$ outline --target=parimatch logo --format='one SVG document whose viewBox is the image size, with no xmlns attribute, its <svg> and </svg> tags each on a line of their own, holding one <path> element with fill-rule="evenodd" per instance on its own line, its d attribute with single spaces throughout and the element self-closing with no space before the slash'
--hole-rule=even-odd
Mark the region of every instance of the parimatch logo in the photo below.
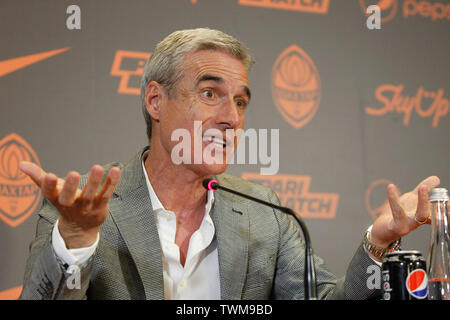
<svg viewBox="0 0 450 320">
<path fill-rule="evenodd" d="M 239 0 L 239 5 L 262 7 L 273 9 L 277 9 L 284 10 L 306 12 L 310 13 L 323 14 L 327 14 L 329 8 L 330 0 L 288 0 L 290 1 L 282 0 Z"/>
<path fill-rule="evenodd" d="M 264 176 L 254 173 L 242 173 L 241 178 L 254 182 L 270 188 L 275 192 L 280 200 L 282 206 L 290 207 L 303 218 L 332 219 L 335 218 L 340 196 L 336 193 L 319 193 L 310 191 L 311 176 L 291 175 L 270 175 Z"/>
</svg>

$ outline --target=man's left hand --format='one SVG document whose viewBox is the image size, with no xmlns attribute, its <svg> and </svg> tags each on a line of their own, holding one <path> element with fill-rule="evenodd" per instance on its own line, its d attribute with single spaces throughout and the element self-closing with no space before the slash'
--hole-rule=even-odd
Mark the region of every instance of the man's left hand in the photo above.
<svg viewBox="0 0 450 320">
<path fill-rule="evenodd" d="M 405 194 L 401 194 L 398 188 L 393 184 L 389 184 L 387 187 L 388 200 L 383 205 L 380 215 L 375 221 L 372 228 L 370 236 L 370 241 L 374 244 L 380 247 L 387 248 L 393 242 L 406 235 L 423 224 L 429 224 L 431 221 L 431 207 L 429 202 L 428 195 L 431 189 L 437 187 L 440 183 L 440 179 L 435 176 L 430 176 L 417 185 L 415 189 Z"/>
</svg>

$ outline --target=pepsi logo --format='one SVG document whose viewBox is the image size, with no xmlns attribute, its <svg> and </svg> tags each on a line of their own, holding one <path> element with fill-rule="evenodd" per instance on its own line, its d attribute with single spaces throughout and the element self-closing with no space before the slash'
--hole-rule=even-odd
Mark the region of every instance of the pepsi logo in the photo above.
<svg viewBox="0 0 450 320">
<path fill-rule="evenodd" d="M 410 295 L 418 299 L 423 299 L 427 297 L 427 290 L 428 280 L 426 272 L 422 269 L 416 269 L 409 274 L 406 280 L 406 287 Z"/>
</svg>

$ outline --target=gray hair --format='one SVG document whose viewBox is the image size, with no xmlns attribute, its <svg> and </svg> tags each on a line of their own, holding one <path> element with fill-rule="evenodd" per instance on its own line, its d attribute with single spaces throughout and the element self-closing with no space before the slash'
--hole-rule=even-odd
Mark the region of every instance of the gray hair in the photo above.
<svg viewBox="0 0 450 320">
<path fill-rule="evenodd" d="M 146 63 L 141 81 L 141 95 L 142 109 L 147 128 L 147 135 L 149 140 L 151 138 L 152 128 L 151 118 L 146 109 L 145 92 L 148 85 L 151 81 L 155 81 L 162 85 L 167 90 L 169 99 L 174 92 L 175 86 L 179 80 L 183 77 L 183 73 L 181 69 L 181 64 L 185 54 L 191 53 L 200 50 L 218 50 L 223 51 L 235 57 L 243 63 L 248 72 L 254 63 L 254 61 L 245 45 L 233 37 L 220 31 L 206 28 L 198 28 L 173 32 L 159 43 Z"/>
</svg>

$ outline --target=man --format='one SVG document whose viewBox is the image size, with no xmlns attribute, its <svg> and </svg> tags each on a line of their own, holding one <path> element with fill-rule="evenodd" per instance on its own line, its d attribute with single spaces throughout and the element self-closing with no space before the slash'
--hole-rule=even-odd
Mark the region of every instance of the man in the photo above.
<svg viewBox="0 0 450 320">
<path fill-rule="evenodd" d="M 298 299 L 303 298 L 304 246 L 297 225 L 284 214 L 223 192 L 206 192 L 202 185 L 203 178 L 213 176 L 223 185 L 277 204 L 277 196 L 267 188 L 224 174 L 228 159 L 237 144 L 225 135 L 226 130 L 238 130 L 244 127 L 245 110 L 251 98 L 247 74 L 253 62 L 246 49 L 239 41 L 219 31 L 207 29 L 196 29 L 174 32 L 157 45 L 144 70 L 141 93 L 150 146 L 142 150 L 127 164 L 112 163 L 104 167 L 95 165 L 89 175 L 82 177 L 76 172 L 69 172 L 65 181 L 31 163 L 21 163 L 21 170 L 29 175 L 41 189 L 45 200 L 39 214 L 36 238 L 32 244 L 26 269 L 22 299 Z M 401 196 L 394 185 L 388 185 L 388 203 L 367 234 L 364 245 L 359 246 L 344 278 L 337 280 L 324 266 L 322 258 L 315 257 L 318 297 L 332 299 L 362 299 L 376 296 L 380 291 L 367 289 L 367 267 L 382 259 L 381 253 L 393 246 L 396 241 L 429 219 L 427 192 L 440 183 L 438 177 L 429 177 L 411 192 Z M 185 161 L 180 164 L 174 162 L 172 152 L 177 142 L 171 140 L 172 132 L 184 128 L 190 136 L 201 136 L 201 151 L 208 148 L 215 161 Z M 74 285 L 73 270 L 79 270 L 79 286 Z M 197 156 L 192 139 L 190 160 Z M 194 121 L 200 121 L 201 126 L 194 126 Z M 211 128 L 220 134 L 211 134 Z"/>
</svg>

